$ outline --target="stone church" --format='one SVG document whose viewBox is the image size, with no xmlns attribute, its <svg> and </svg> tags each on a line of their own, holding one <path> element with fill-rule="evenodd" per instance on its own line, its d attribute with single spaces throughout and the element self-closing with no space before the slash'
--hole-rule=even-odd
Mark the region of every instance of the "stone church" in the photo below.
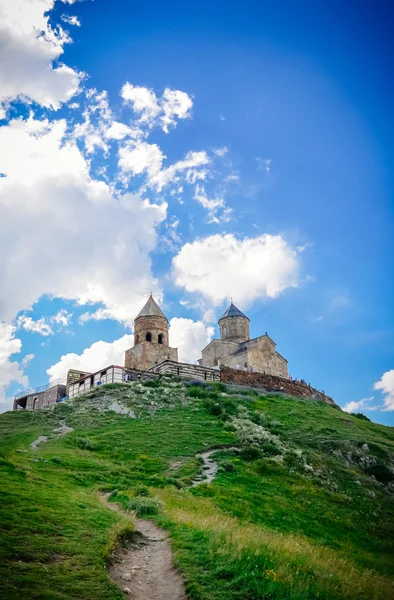
<svg viewBox="0 0 394 600">
<path fill-rule="evenodd" d="M 134 346 L 125 352 L 125 369 L 134 369 L 146 371 L 165 360 L 178 361 L 178 349 L 169 347 L 168 320 L 160 308 L 151 295 L 149 299 L 135 319 L 134 324 Z"/>
<path fill-rule="evenodd" d="M 253 371 L 288 378 L 287 360 L 276 351 L 276 343 L 266 334 L 250 340 L 249 319 L 232 302 L 218 322 L 220 329 L 220 339 L 213 339 L 202 351 L 202 358 L 198 361 L 199 367 L 217 368 L 221 366 L 227 366 L 235 369 Z M 134 323 L 134 346 L 125 352 L 125 368 L 146 371 L 165 361 L 178 362 L 178 349 L 169 346 L 168 320 L 151 295 L 148 300 L 136 318 Z"/>
<path fill-rule="evenodd" d="M 266 334 L 250 340 L 249 320 L 232 302 L 218 322 L 220 329 L 220 339 L 213 339 L 202 351 L 202 357 L 198 362 L 200 366 L 208 367 L 227 366 L 232 368 L 257 372 L 288 378 L 288 361 L 276 351 L 276 343 Z"/>
</svg>

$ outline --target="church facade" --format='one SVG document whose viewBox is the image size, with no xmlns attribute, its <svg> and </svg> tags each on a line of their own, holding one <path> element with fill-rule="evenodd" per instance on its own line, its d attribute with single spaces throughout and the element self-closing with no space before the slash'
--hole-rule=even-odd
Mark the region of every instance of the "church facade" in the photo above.
<svg viewBox="0 0 394 600">
<path fill-rule="evenodd" d="M 288 378 L 288 361 L 276 351 L 276 344 L 267 333 L 256 338 L 250 339 L 249 318 L 245 315 L 232 303 L 219 320 L 220 338 L 212 340 L 202 351 L 202 358 L 198 361 L 199 365 L 206 367 L 214 367 L 226 366 L 234 369 L 251 371 Z"/>
</svg>

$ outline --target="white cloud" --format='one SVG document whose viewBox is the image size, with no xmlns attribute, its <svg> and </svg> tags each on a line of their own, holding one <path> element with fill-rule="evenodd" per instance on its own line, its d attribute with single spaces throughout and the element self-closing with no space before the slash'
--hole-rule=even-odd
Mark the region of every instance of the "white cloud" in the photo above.
<svg viewBox="0 0 394 600">
<path fill-rule="evenodd" d="M 66 23 L 70 25 L 77 26 L 81 26 L 81 23 L 78 17 L 64 14 L 61 17 L 62 20 Z"/>
<path fill-rule="evenodd" d="M 68 312 L 66 309 L 61 309 L 57 314 L 51 317 L 50 318 L 51 322 L 58 324 L 64 327 L 66 327 L 70 324 L 73 314 Z"/>
<path fill-rule="evenodd" d="M 67 373 L 69 369 L 75 369 L 90 372 L 95 372 L 110 365 L 124 365 L 124 354 L 126 350 L 133 346 L 133 340 L 134 338 L 132 334 L 125 334 L 124 336 L 112 342 L 97 341 L 87 348 L 81 354 L 71 353 L 63 355 L 59 361 L 47 369 L 47 373 L 49 377 L 49 381 L 52 382 L 62 379 L 66 379 Z"/>
<path fill-rule="evenodd" d="M 185 158 L 162 170 L 160 170 L 151 176 L 148 183 L 149 187 L 154 188 L 159 192 L 161 192 L 163 188 L 171 183 L 179 182 L 180 178 L 180 174 L 184 176 L 187 183 L 193 184 L 199 179 L 205 180 L 207 176 L 208 172 L 206 169 L 202 168 L 210 163 L 210 159 L 205 151 L 189 151 Z"/>
<path fill-rule="evenodd" d="M 351 401 L 344 406 L 343 410 L 350 413 L 358 411 L 361 409 L 368 410 L 374 410 L 378 407 L 374 406 L 369 406 L 369 403 L 374 400 L 374 396 L 372 396 L 368 398 L 364 398 L 359 401 Z"/>
<path fill-rule="evenodd" d="M 0 7 L 0 101 L 8 102 L 18 98 L 28 98 L 43 106 L 57 109 L 63 102 L 67 101 L 77 92 L 82 75 L 64 64 L 53 67 L 53 61 L 58 60 L 62 53 L 64 44 L 71 41 L 67 34 L 59 27 L 55 31 L 49 24 L 49 18 L 46 13 L 54 7 L 54 0 L 3 0 Z"/>
<path fill-rule="evenodd" d="M 22 346 L 21 341 L 14 336 L 14 326 L 0 322 L 0 413 L 4 410 L 8 410 L 12 408 L 12 401 L 5 398 L 5 393 L 9 385 L 13 382 L 21 384 L 24 388 L 28 386 L 28 380 L 17 361 L 11 361 L 10 357 L 15 354 L 20 352 Z"/>
<path fill-rule="evenodd" d="M 126 104 L 130 104 L 132 108 L 139 118 L 139 122 L 146 125 L 151 128 L 155 126 L 160 126 L 164 132 L 168 133 L 170 127 L 175 127 L 178 119 L 185 119 L 190 117 L 190 113 L 193 103 L 189 95 L 183 91 L 166 88 L 161 99 L 157 97 L 153 90 L 142 86 L 135 86 L 127 82 L 122 88 L 121 95 Z"/>
<path fill-rule="evenodd" d="M 232 234 L 219 234 L 185 244 L 173 261 L 173 277 L 177 285 L 192 293 L 199 292 L 212 301 L 215 306 L 232 296 L 236 297 L 237 302 L 242 305 L 248 304 L 257 298 L 266 297 L 274 298 L 280 295 L 286 288 L 297 287 L 299 279 L 299 258 L 297 252 L 289 246 L 282 236 L 266 234 L 255 238 L 247 238 L 239 240 Z"/>
<path fill-rule="evenodd" d="M 0 129 L 0 171 L 6 176 L 0 179 L 0 251 L 3 259 L 0 263 L 0 288 L 8 291 L 0 296 L 0 318 L 9 321 L 20 311 L 33 304 L 44 294 L 76 300 L 82 304 L 101 303 L 117 319 L 131 322 L 137 309 L 154 283 L 150 270 L 150 252 L 156 247 L 156 227 L 166 216 L 166 204 L 154 204 L 138 193 L 115 194 L 110 186 L 89 176 L 89 165 L 74 142 L 65 136 L 67 122 L 60 120 L 50 123 L 31 118 L 15 120 Z"/>
<path fill-rule="evenodd" d="M 214 327 L 208 327 L 201 321 L 194 321 L 190 319 L 173 317 L 170 321 L 169 335 L 171 347 L 178 347 L 178 357 L 181 362 L 196 362 L 198 358 L 201 358 L 201 351 L 212 339 L 214 332 Z"/>
<path fill-rule="evenodd" d="M 165 158 L 157 144 L 150 144 L 144 141 L 137 141 L 135 142 L 129 142 L 119 149 L 119 165 L 122 170 L 131 172 L 134 175 L 140 175 L 146 171 L 151 178 L 159 174 L 162 164 L 163 158 Z"/>
<path fill-rule="evenodd" d="M 209 223 L 215 223 L 226 222 L 230 220 L 230 215 L 232 210 L 226 207 L 224 199 L 216 197 L 217 198 L 209 199 L 207 196 L 204 186 L 200 185 L 196 185 L 194 199 L 200 203 L 208 212 L 210 219 Z"/>
<path fill-rule="evenodd" d="M 22 368 L 22 369 L 26 368 L 31 361 L 35 358 L 35 354 L 34 353 L 30 353 L 30 354 L 25 355 L 20 364 Z"/>
<path fill-rule="evenodd" d="M 17 320 L 17 325 L 19 329 L 22 328 L 32 333 L 36 333 L 43 336 L 48 336 L 53 334 L 52 328 L 46 321 L 44 317 L 41 318 L 35 321 L 30 317 L 26 315 L 21 315 Z"/>
<path fill-rule="evenodd" d="M 379 381 L 374 384 L 374 390 L 379 390 L 385 395 L 384 402 L 383 411 L 390 411 L 394 410 L 394 369 L 384 373 Z"/>
<path fill-rule="evenodd" d="M 261 157 L 256 157 L 256 160 L 258 164 L 257 168 L 258 172 L 260 170 L 264 171 L 268 173 L 271 171 L 271 167 L 272 159 L 265 159 Z"/>
</svg>

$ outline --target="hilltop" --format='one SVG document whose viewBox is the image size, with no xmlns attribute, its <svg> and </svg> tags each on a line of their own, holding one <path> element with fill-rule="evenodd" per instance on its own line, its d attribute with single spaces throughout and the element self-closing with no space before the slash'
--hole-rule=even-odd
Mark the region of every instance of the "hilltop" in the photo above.
<svg viewBox="0 0 394 600">
<path fill-rule="evenodd" d="M 107 575 L 122 546 L 132 548 L 139 544 L 129 514 L 152 519 L 169 535 L 175 566 L 184 578 L 187 597 L 194 600 L 311 599 L 394 599 L 394 430 L 342 412 L 337 406 L 309 399 L 297 399 L 221 383 L 187 382 L 168 377 L 160 380 L 103 386 L 47 410 L 10 412 L 0 415 L 0 530 L 0 596 L 4 599 L 62 599 L 111 600 L 126 597 Z M 209 456 L 214 468 L 209 468 L 201 453 L 215 449 Z M 104 496 L 123 513 L 110 511 L 103 501 Z M 209 484 L 205 472 L 215 477 Z"/>
</svg>

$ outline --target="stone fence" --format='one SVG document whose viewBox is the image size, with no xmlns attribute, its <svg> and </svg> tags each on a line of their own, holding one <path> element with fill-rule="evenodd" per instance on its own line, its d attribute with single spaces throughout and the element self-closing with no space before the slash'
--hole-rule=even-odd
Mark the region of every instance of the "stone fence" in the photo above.
<svg viewBox="0 0 394 600">
<path fill-rule="evenodd" d="M 280 392 L 290 396 L 315 399 L 330 404 L 335 404 L 334 400 L 330 397 L 305 383 L 297 382 L 296 381 L 262 373 L 237 370 L 223 365 L 220 370 L 220 380 L 225 383 L 231 383 L 253 387 L 262 388 L 268 392 Z"/>
<path fill-rule="evenodd" d="M 179 376 L 186 379 L 196 379 L 204 381 L 220 381 L 220 373 L 218 369 L 214 369 L 209 367 L 205 367 L 193 364 L 184 363 L 168 360 L 166 360 L 151 368 L 149 371 L 163 375 L 170 374 Z"/>
</svg>

